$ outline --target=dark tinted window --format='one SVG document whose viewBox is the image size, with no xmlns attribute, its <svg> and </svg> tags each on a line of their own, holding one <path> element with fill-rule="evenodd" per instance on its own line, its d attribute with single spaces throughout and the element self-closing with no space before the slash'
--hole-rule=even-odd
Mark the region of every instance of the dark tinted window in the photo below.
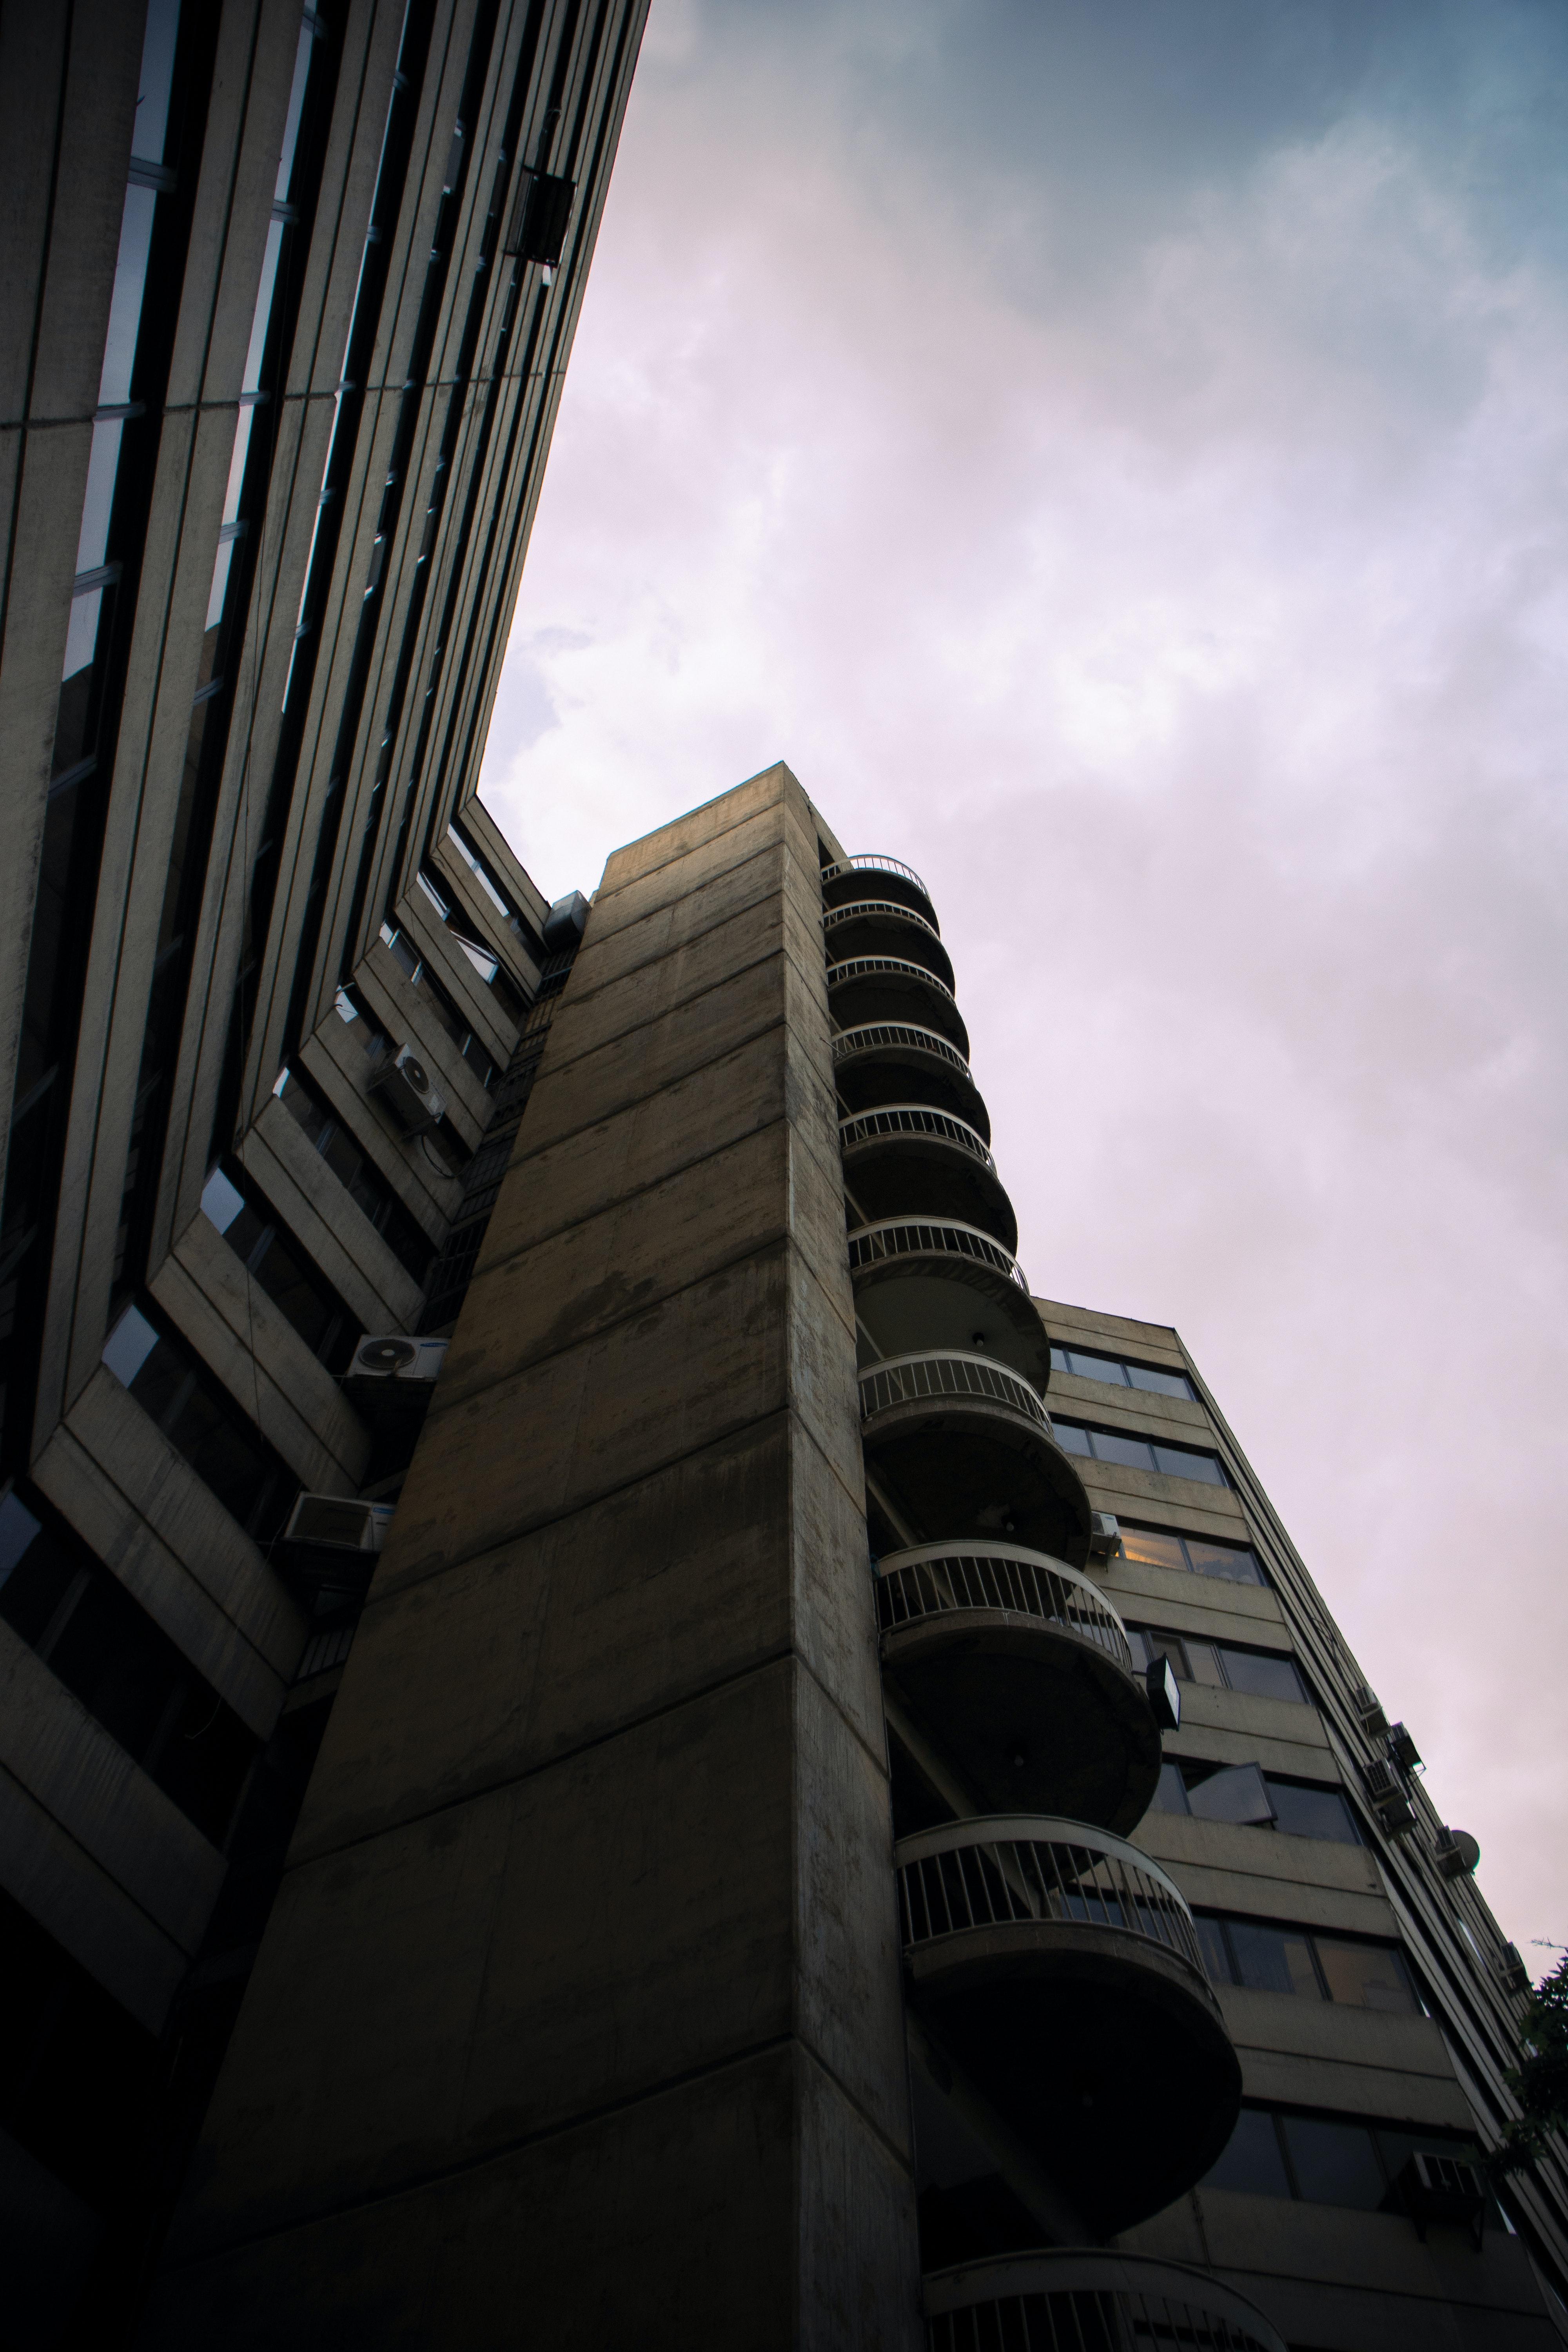
<svg viewBox="0 0 1568 2352">
<path fill-rule="evenodd" d="M 1279 1654 L 1264 1654 L 1226 1645 L 1217 1645 L 1220 1661 L 1228 1687 L 1254 1696 L 1305 1704 L 1308 1696 L 1293 1661 Z"/>
<path fill-rule="evenodd" d="M 416 1280 L 423 1284 L 435 1255 L 435 1245 L 365 1157 L 348 1131 L 315 1093 L 291 1071 L 286 1071 L 274 1090 L 361 1211 Z"/>
<path fill-rule="evenodd" d="M 1234 1919 L 1226 1923 L 1236 1981 L 1247 1988 L 1321 1998 L 1321 1990 L 1313 1962 L 1310 1942 L 1304 1933 L 1243 1919 Z"/>
<path fill-rule="evenodd" d="M 1272 2112 L 1243 2107 L 1225 2151 L 1201 2186 L 1288 2199 L 1291 2191 Z"/>
<path fill-rule="evenodd" d="M 1098 1352 L 1053 1346 L 1049 1353 L 1052 1369 L 1079 1377 L 1194 1401 L 1195 1392 L 1186 1376 L 1181 1372 L 1138 1364 Z"/>
<path fill-rule="evenodd" d="M 356 1335 L 353 1318 L 306 1254 L 237 1170 L 232 1174 L 215 1168 L 201 1196 L 203 1211 L 245 1265 L 249 1276 L 282 1312 L 310 1349 L 334 1370 L 343 1369 Z"/>
<path fill-rule="evenodd" d="M 1227 1483 L 1217 1456 L 1206 1451 L 1152 1440 L 1132 1433 L 1106 1430 L 1052 1418 L 1058 1443 L 1067 1450 L 1109 1463 L 1224 1486 Z"/>
<path fill-rule="evenodd" d="M 1373 2210 L 1382 2203 L 1388 2186 L 1369 2128 L 1328 2118 L 1291 2116 L 1282 2118 L 1286 2146 L 1299 2196 L 1307 2201 Z"/>
<path fill-rule="evenodd" d="M 214 1375 L 185 1343 L 157 1328 L 139 1308 L 131 1306 L 121 1315 L 104 1347 L 102 1360 L 135 1398 L 170 1442 L 247 1531 L 263 1539 L 276 1533 L 300 1484 L 256 1432 L 241 1426 L 237 1407 L 220 1392 Z"/>
<path fill-rule="evenodd" d="M 1350 1809 L 1343 1796 L 1332 1790 L 1302 1787 L 1268 1777 L 1267 1786 L 1275 1807 L 1277 1829 L 1284 1833 L 1352 1844 L 1361 1843 Z"/>
</svg>

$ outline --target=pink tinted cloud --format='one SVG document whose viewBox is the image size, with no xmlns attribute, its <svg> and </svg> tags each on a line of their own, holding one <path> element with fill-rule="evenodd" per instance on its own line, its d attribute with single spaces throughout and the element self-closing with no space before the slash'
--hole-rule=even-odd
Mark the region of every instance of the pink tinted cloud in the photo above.
<svg viewBox="0 0 1568 2352">
<path fill-rule="evenodd" d="M 579 332 L 482 782 L 486 798 L 547 890 L 593 887 L 609 848 L 784 756 L 851 845 L 891 849 L 932 879 L 1035 1288 L 1181 1328 L 1370 1677 L 1418 1738 L 1439 1807 L 1482 1840 L 1482 1885 L 1512 1936 L 1568 1940 L 1558 1428 L 1565 1390 L 1563 893 L 1564 275 L 1549 252 L 1499 236 L 1446 142 L 1356 84 L 1305 121 L 1135 182 L 1110 228 L 1091 204 L 1106 159 L 1066 164 L 1018 131 L 999 149 L 941 99 L 960 21 L 933 7 L 867 17 L 874 73 L 837 16 L 674 9 L 656 6 Z"/>
</svg>

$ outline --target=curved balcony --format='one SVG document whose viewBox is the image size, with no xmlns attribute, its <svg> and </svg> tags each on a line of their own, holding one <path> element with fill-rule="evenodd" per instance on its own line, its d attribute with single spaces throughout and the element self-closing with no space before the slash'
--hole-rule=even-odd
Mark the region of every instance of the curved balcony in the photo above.
<svg viewBox="0 0 1568 2352">
<path fill-rule="evenodd" d="M 877 854 L 863 854 L 821 869 L 821 884 L 824 907 L 834 908 L 851 898 L 872 895 L 905 903 L 927 920 L 933 929 L 939 929 L 933 900 L 922 879 L 900 860 Z"/>
<path fill-rule="evenodd" d="M 894 1357 L 935 1348 L 980 1352 L 1006 1363 L 1043 1392 L 1049 1380 L 1049 1345 L 1024 1275 L 1011 1253 L 984 1230 L 965 1223 L 905 1216 L 855 1229 L 847 1239 L 858 1316 L 880 1357 Z"/>
<path fill-rule="evenodd" d="M 921 2284 L 930 2352 L 1132 2352 L 1132 2347 L 1188 2347 L 1194 2352 L 1289 2352 L 1285 2340 L 1258 2306 L 1208 2273 L 1155 2258 L 1109 2250 L 1074 2248 L 1026 2253 L 946 2269 L 928 2275 Z"/>
<path fill-rule="evenodd" d="M 931 1029 L 909 1023 L 879 1022 L 839 1032 L 831 1039 L 835 1081 L 847 1110 L 857 1112 L 911 1100 L 953 1114 L 990 1144 L 990 1118 L 963 1055 L 947 1039 Z"/>
<path fill-rule="evenodd" d="M 1205 1973 L 1192 1916 L 1179 1889 L 1148 1856 L 1107 1832 L 1058 1817 L 1013 1814 L 949 1823 L 900 1842 L 894 1853 L 910 1994 L 942 2045 L 1053 2179 L 1095 2235 L 1108 2235 L 1159 2210 L 1199 2179 L 1225 2147 L 1240 2105 L 1241 2071 Z"/>
<path fill-rule="evenodd" d="M 987 1146 L 976 1131 L 952 1114 L 918 1104 L 889 1104 L 840 1121 L 839 1137 L 847 1185 L 868 1222 L 881 1222 L 900 1214 L 947 1216 L 985 1233 L 1011 1253 L 1017 1244 L 1016 1219 Z"/>
<path fill-rule="evenodd" d="M 867 956 L 885 955 L 912 961 L 931 972 L 952 994 L 954 978 L 951 961 L 933 924 L 911 908 L 894 899 L 860 897 L 825 911 L 824 929 L 829 963 Z"/>
<path fill-rule="evenodd" d="M 883 1557 L 878 1563 L 877 1598 L 883 1670 L 909 1709 L 951 1759 L 982 1805 L 998 1810 L 1036 1809 L 1121 1832 L 1135 1827 L 1152 1797 L 1161 1767 L 1161 1739 L 1121 1619 L 1092 1581 L 1068 1564 L 1006 1541 L 931 1544 Z"/>
<path fill-rule="evenodd" d="M 884 1021 L 905 1022 L 936 1030 L 966 1056 L 970 1048 L 967 1030 L 952 992 L 926 967 L 896 955 L 877 954 L 848 958 L 829 964 L 826 976 L 830 1012 L 841 1028 Z"/>
<path fill-rule="evenodd" d="M 858 1375 L 863 1448 L 872 1490 L 869 1514 L 875 1540 L 883 1551 L 944 1539 L 1002 1537 L 1081 1566 L 1087 1556 L 1092 1517 L 1077 1465 L 1057 1444 L 1037 1387 L 1005 1364 L 984 1356 L 950 1349 L 920 1351 L 868 1366 Z"/>
</svg>

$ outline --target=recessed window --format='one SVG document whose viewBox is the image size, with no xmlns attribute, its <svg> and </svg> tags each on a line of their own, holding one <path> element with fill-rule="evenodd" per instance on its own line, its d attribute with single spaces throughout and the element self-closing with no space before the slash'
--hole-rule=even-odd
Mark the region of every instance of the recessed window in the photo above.
<svg viewBox="0 0 1568 2352">
<path fill-rule="evenodd" d="M 335 1372 L 347 1367 L 358 1323 L 237 1167 L 229 1174 L 220 1167 L 213 1169 L 202 1195 L 202 1211 L 243 1263 L 249 1276 L 279 1308 L 317 1358 Z"/>
<path fill-rule="evenodd" d="M 273 1090 L 363 1214 L 416 1281 L 423 1284 L 435 1254 L 434 1244 L 360 1149 L 349 1130 L 310 1086 L 292 1070 L 285 1068 Z"/>
<path fill-rule="evenodd" d="M 1136 1664 L 1144 1670 L 1159 1656 L 1168 1657 L 1178 1679 L 1293 1703 L 1308 1703 L 1310 1697 L 1293 1660 L 1285 1655 L 1204 1641 L 1155 1629 L 1127 1627 Z"/>
<path fill-rule="evenodd" d="M 1324 1936 L 1301 1928 L 1242 1917 L 1199 1915 L 1194 1918 L 1208 1975 L 1216 1983 L 1283 1993 L 1395 2014 L 1417 2014 L 1419 2005 L 1403 1953 L 1393 1945 Z"/>
<path fill-rule="evenodd" d="M 1261 1585 L 1267 1581 L 1256 1555 L 1249 1546 L 1132 1525 L 1121 1519 L 1120 1556 L 1131 1562 L 1205 1575 L 1236 1583 Z"/>
<path fill-rule="evenodd" d="M 262 1539 L 276 1533 L 300 1484 L 253 1427 L 246 1423 L 205 1363 L 186 1343 L 157 1327 L 147 1313 L 132 1304 L 121 1313 L 104 1345 L 101 1360 L 134 1398 L 216 1496 L 247 1532 Z"/>
<path fill-rule="evenodd" d="M 1188 1377 L 1181 1371 L 1145 1365 L 1100 1353 L 1052 1345 L 1049 1352 L 1052 1370 L 1118 1386 L 1196 1402 L 1195 1391 Z"/>
<path fill-rule="evenodd" d="M 1280 1833 L 1350 1844 L 1362 1843 L 1352 1810 L 1340 1790 L 1265 1774 L 1258 1765 L 1222 1766 L 1186 1759 L 1163 1764 L 1151 1810 L 1273 1830 Z"/>
<path fill-rule="evenodd" d="M 1376 2123 L 1259 2106 L 1243 2107 L 1227 2147 L 1200 2186 L 1371 2211 L 1399 2212 L 1405 2210 L 1396 2182 L 1412 2155 L 1419 2151 L 1475 2165 L 1480 2160 L 1474 2143 Z M 1486 2219 L 1497 2224 L 1496 2208 L 1489 2206 Z"/>
<path fill-rule="evenodd" d="M 1063 1450 L 1100 1462 L 1225 1486 L 1228 1483 L 1217 1455 L 1211 1451 L 1174 1444 L 1123 1431 L 1100 1429 L 1052 1416 L 1052 1427 Z"/>
</svg>

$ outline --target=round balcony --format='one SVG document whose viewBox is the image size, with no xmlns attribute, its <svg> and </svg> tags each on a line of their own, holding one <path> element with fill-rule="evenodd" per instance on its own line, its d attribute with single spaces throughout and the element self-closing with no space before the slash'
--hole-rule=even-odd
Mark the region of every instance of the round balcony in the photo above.
<svg viewBox="0 0 1568 2352">
<path fill-rule="evenodd" d="M 987 1145 L 973 1129 L 953 1115 L 918 1104 L 889 1104 L 841 1120 L 839 1135 L 847 1187 L 866 1223 L 881 1223 L 901 1214 L 948 1217 L 985 1233 L 1010 1253 L 1017 1244 L 1016 1219 Z"/>
<path fill-rule="evenodd" d="M 1023 1273 L 1010 1252 L 981 1228 L 955 1220 L 890 1218 L 852 1231 L 847 1239 L 858 1318 L 880 1358 L 935 1349 L 981 1353 L 1008 1365 L 1043 1392 L 1049 1380 L 1049 1344 Z"/>
<path fill-rule="evenodd" d="M 875 1540 L 882 1551 L 945 1539 L 1001 1537 L 1081 1567 L 1087 1556 L 1091 1526 L 1090 1507 L 1076 1463 L 1058 1446 L 1037 1387 L 1008 1366 L 987 1356 L 951 1349 L 925 1350 L 865 1366 L 858 1376 L 863 1448 L 872 1491 L 870 1515 Z"/>
<path fill-rule="evenodd" d="M 900 1842 L 894 1851 L 905 1961 L 912 2000 L 942 2048 L 1058 2185 L 1093 2235 L 1105 2237 L 1159 2210 L 1201 2179 L 1226 2146 L 1240 2106 L 1241 2071 L 1205 1974 L 1191 1914 L 1179 1890 L 1147 1855 L 1104 1832 L 1057 1817 L 1013 1814 L 948 1823 Z"/>
<path fill-rule="evenodd" d="M 904 904 L 925 919 L 933 930 L 940 930 L 933 902 L 924 882 L 907 865 L 889 856 L 866 853 L 824 867 L 820 873 L 824 907 L 833 908 L 853 898 L 873 896 Z"/>
<path fill-rule="evenodd" d="M 1073 2248 L 1026 2253 L 951 2268 L 929 2274 L 921 2284 L 930 2352 L 1153 2352 L 1157 2347 L 1191 2347 L 1191 2352 L 1289 2352 L 1285 2340 L 1257 2305 L 1208 2273 L 1149 2256 L 1107 2250 Z"/>
<path fill-rule="evenodd" d="M 864 1024 L 836 1034 L 831 1042 L 836 1085 L 847 1110 L 857 1112 L 911 1100 L 951 1112 L 990 1144 L 990 1118 L 963 1055 L 943 1036 L 921 1025 L 885 1021 Z"/>
<path fill-rule="evenodd" d="M 1161 1768 L 1161 1739 L 1120 1618 L 1092 1581 L 1066 1563 L 1004 1540 L 935 1543 L 885 1556 L 878 1562 L 877 1599 L 884 1673 L 910 1713 L 953 1763 L 979 1802 L 990 1810 L 1039 1810 L 1122 1833 L 1135 1826 L 1151 1802 Z"/>
<path fill-rule="evenodd" d="M 824 930 L 828 963 L 872 956 L 886 956 L 910 961 L 931 971 L 951 994 L 954 986 L 952 962 L 933 924 L 913 909 L 893 899 L 859 897 L 825 911 Z"/>
<path fill-rule="evenodd" d="M 829 963 L 826 977 L 830 1013 L 840 1029 L 887 1021 L 934 1029 L 966 1056 L 969 1050 L 968 1033 L 952 992 L 926 967 L 898 955 L 868 955 Z"/>
</svg>

